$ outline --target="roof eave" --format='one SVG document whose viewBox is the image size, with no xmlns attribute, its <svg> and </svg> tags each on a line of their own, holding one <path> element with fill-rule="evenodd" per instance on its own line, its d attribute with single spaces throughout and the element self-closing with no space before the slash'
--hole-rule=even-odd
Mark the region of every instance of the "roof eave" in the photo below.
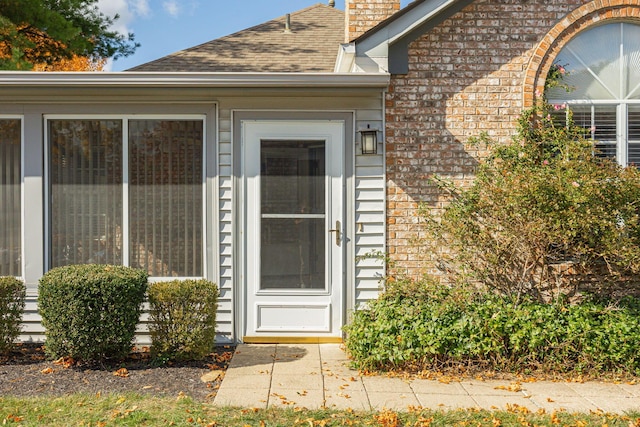
<svg viewBox="0 0 640 427">
<path fill-rule="evenodd" d="M 346 43 L 340 45 L 334 69 L 334 73 L 348 73 L 353 71 L 355 59 L 356 52 L 354 43 Z"/>
<path fill-rule="evenodd" d="M 387 86 L 389 82 L 389 75 L 382 73 L 229 73 L 184 72 L 184 73 L 169 72 L 0 72 L 0 87 L 22 86 L 75 87 L 209 87 L 232 88 L 236 87 L 249 88 L 293 87 L 301 88 L 330 87 L 378 87 L 382 88 Z"/>
</svg>

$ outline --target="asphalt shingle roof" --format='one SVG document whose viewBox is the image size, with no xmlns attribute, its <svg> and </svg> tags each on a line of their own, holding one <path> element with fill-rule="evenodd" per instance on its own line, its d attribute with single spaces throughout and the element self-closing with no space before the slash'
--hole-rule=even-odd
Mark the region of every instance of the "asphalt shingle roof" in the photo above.
<svg viewBox="0 0 640 427">
<path fill-rule="evenodd" d="M 128 71 L 161 72 L 333 72 L 340 43 L 344 42 L 344 12 L 323 4 L 317 4 L 291 14 L 291 33 L 285 32 L 286 15 L 281 17 L 236 33 L 189 48 L 132 68 Z"/>
</svg>

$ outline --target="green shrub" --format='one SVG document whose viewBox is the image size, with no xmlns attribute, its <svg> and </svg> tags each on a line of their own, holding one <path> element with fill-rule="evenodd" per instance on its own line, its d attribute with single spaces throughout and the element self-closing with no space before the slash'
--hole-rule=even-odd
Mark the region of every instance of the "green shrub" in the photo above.
<svg viewBox="0 0 640 427">
<path fill-rule="evenodd" d="M 216 312 L 219 293 L 215 284 L 206 280 L 175 280 L 168 282 L 160 282 L 150 284 L 148 293 L 150 308 L 149 328 L 152 340 L 152 354 L 157 357 L 165 359 L 178 360 L 200 359 L 211 352 L 215 343 Z"/>
<path fill-rule="evenodd" d="M 416 369 L 438 368 L 445 364 L 478 366 L 489 369 L 522 373 L 538 370 L 549 372 L 582 374 L 625 373 L 640 375 L 640 300 L 629 297 L 617 302 L 589 300 L 573 305 L 561 299 L 550 305 L 527 299 L 517 305 L 511 299 L 493 294 L 469 293 L 462 297 L 457 289 L 442 288 L 428 296 L 426 291 L 418 298 L 394 292 L 384 293 L 376 300 L 370 302 L 367 309 L 356 311 L 345 329 L 346 335 L 345 345 L 357 368 L 371 370 Z"/>
<path fill-rule="evenodd" d="M 494 146 L 488 158 L 479 165 L 474 182 L 467 188 L 458 188 L 446 182 L 438 181 L 452 195 L 450 204 L 440 213 L 423 204 L 423 212 L 428 231 L 424 243 L 429 246 L 449 279 L 458 282 L 466 280 L 481 284 L 517 299 L 525 296 L 541 301 L 549 301 L 561 294 L 572 295 L 580 291 L 620 297 L 629 294 L 640 295 L 640 224 L 640 170 L 635 167 L 622 168 L 614 160 L 594 155 L 593 141 L 584 138 L 587 130 L 574 126 L 564 108 L 543 103 L 521 114 L 518 134 L 511 143 Z"/>
<path fill-rule="evenodd" d="M 103 361 L 107 359 L 124 357 L 131 351 L 132 343 L 141 312 L 147 285 L 147 272 L 140 270 L 121 266 L 99 265 L 73 265 L 52 269 L 40 279 L 38 302 L 43 325 L 46 329 L 46 353 L 53 358 L 69 356 L 79 360 L 90 361 Z"/>
<path fill-rule="evenodd" d="M 13 277 L 0 277 L 0 353 L 5 353 L 11 350 L 16 339 L 19 335 L 21 330 L 21 323 L 25 302 L 26 290 L 23 282 Z"/>
</svg>

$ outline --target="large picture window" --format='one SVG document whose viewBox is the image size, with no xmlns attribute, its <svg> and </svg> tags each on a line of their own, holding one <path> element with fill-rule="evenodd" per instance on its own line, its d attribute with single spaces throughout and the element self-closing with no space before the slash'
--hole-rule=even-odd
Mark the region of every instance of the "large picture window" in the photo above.
<svg viewBox="0 0 640 427">
<path fill-rule="evenodd" d="M 562 81 L 572 89 L 568 91 L 561 88 L 554 88 L 546 93 L 547 100 L 554 104 L 566 104 L 573 113 L 576 124 L 589 129 L 599 155 L 615 158 L 622 165 L 640 165 L 640 25 L 626 22 L 615 22 L 594 27 L 579 34 L 562 49 L 556 58 L 555 64 L 565 67 L 567 73 Z"/>
<path fill-rule="evenodd" d="M 49 119 L 50 175 L 50 263 L 52 267 L 71 264 L 96 263 L 114 263 L 145 269 L 153 277 L 198 277 L 203 275 L 203 151 L 204 123 L 202 119 L 119 119 Z"/>
<path fill-rule="evenodd" d="M 21 276 L 21 271 L 21 150 L 22 132 L 20 119 L 0 118 L 0 244 L 0 276 Z"/>
</svg>

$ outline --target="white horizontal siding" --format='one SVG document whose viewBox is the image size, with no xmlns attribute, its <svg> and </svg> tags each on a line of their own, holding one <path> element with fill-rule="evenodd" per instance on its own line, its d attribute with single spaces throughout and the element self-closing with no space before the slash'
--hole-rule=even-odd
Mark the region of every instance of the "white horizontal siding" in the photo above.
<svg viewBox="0 0 640 427">
<path fill-rule="evenodd" d="M 22 333 L 19 340 L 26 342 L 44 342 L 44 328 L 41 323 L 41 318 L 37 309 L 37 293 L 28 292 L 26 298 L 22 324 Z"/>
<path fill-rule="evenodd" d="M 356 296 L 357 300 L 360 301 L 358 308 L 361 308 L 366 305 L 366 302 L 377 298 L 380 292 L 380 282 L 375 280 L 371 280 L 367 281 L 361 280 L 363 283 L 357 291 Z"/>
<path fill-rule="evenodd" d="M 220 294 L 217 317 L 217 330 L 221 335 L 220 339 L 225 341 L 233 339 L 233 264 L 232 260 L 233 248 L 233 179 L 232 175 L 233 165 L 233 159 L 232 155 L 233 149 L 231 137 L 232 131 L 231 110 L 225 109 L 219 111 L 218 142 L 218 166 L 219 174 L 218 179 L 219 187 L 218 191 L 219 205 L 218 217 L 219 221 L 219 250 L 218 254 L 219 270 L 219 284 Z"/>
<path fill-rule="evenodd" d="M 356 144 L 355 171 L 355 198 L 354 202 L 355 234 L 355 268 L 354 273 L 355 289 L 354 302 L 356 308 L 360 307 L 368 301 L 377 297 L 381 286 L 381 281 L 385 273 L 384 256 L 386 248 L 386 224 L 385 171 L 383 141 L 383 133 L 379 132 L 379 136 L 378 155 L 363 155 L 359 153 L 360 146 Z M 368 128 L 382 130 L 384 125 L 381 108 L 357 110 L 356 130 Z"/>
</svg>

